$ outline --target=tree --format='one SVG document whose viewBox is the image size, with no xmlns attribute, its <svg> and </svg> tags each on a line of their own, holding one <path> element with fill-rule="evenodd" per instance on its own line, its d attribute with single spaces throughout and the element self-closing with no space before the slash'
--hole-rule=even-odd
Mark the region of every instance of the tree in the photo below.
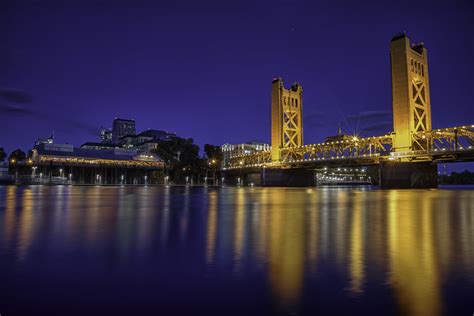
<svg viewBox="0 0 474 316">
<path fill-rule="evenodd" d="M 7 156 L 7 154 L 2 146 L 1 148 L 0 146 L 0 162 L 3 162 Z"/>
<path fill-rule="evenodd" d="M 26 158 L 26 154 L 20 149 L 15 149 L 10 155 L 8 159 L 10 163 L 15 163 L 23 160 Z"/>
<path fill-rule="evenodd" d="M 222 147 L 209 144 L 205 144 L 204 149 L 204 151 L 208 159 L 211 160 L 221 161 L 222 159 L 222 153 L 221 148 Z"/>
<path fill-rule="evenodd" d="M 203 165 L 202 160 L 199 156 L 199 146 L 193 143 L 193 138 L 186 139 L 177 137 L 170 140 L 159 142 L 158 147 L 154 152 L 158 154 L 166 163 L 166 172 L 173 181 L 180 182 L 184 182 L 186 177 L 186 176 L 199 177 L 202 172 L 202 167 Z"/>
<path fill-rule="evenodd" d="M 474 172 L 470 172 L 466 170 L 460 173 L 456 172 L 452 172 L 451 175 L 441 175 L 439 180 L 441 184 L 446 184 L 465 185 L 469 185 L 474 184 Z"/>
</svg>

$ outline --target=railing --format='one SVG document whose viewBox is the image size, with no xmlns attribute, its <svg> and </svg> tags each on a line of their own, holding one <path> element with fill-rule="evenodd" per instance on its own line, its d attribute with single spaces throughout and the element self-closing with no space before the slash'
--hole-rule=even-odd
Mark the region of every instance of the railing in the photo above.
<svg viewBox="0 0 474 316">
<path fill-rule="evenodd" d="M 231 158 L 224 170 L 228 169 L 251 168 L 267 166 L 272 167 L 318 162 L 357 160 L 361 162 L 373 161 L 377 162 L 381 159 L 388 159 L 392 160 L 399 159 L 432 159 L 441 155 L 466 153 L 474 150 L 474 125 L 462 126 L 419 132 L 412 134 L 413 151 L 395 152 L 392 147 L 394 135 L 389 134 L 364 138 L 344 136 L 339 140 L 288 148 L 281 148 L 281 161 L 271 161 L 271 151 L 262 152 Z"/>
</svg>

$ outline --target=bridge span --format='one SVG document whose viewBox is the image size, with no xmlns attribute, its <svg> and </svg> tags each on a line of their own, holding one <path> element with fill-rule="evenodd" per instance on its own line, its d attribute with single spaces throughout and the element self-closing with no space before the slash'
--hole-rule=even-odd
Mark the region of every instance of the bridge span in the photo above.
<svg viewBox="0 0 474 316">
<path fill-rule="evenodd" d="M 282 78 L 275 78 L 272 83 L 272 150 L 234 157 L 224 163 L 222 171 L 228 183 L 254 183 L 262 185 L 303 186 L 314 185 L 316 170 L 326 167 L 369 167 L 374 183 L 386 188 L 428 188 L 437 186 L 437 163 L 474 161 L 474 125 L 468 125 L 438 129 L 432 129 L 427 57 L 427 51 L 423 43 L 412 45 L 406 34 L 399 34 L 391 40 L 391 50 L 393 132 L 385 135 L 361 138 L 355 135 L 338 135 L 317 144 L 303 144 L 302 97 L 302 86 L 296 82 L 288 90 L 284 88 Z"/>
</svg>

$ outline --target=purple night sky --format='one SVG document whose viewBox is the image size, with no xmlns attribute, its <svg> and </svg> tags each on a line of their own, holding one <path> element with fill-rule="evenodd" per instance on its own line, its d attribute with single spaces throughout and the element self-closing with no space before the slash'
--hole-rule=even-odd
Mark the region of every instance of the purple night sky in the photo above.
<svg viewBox="0 0 474 316">
<path fill-rule="evenodd" d="M 336 133 L 338 124 L 348 133 L 356 132 L 362 136 L 382 134 L 391 130 L 391 99 L 389 45 L 392 35 L 405 30 L 413 42 L 424 41 L 428 50 L 433 128 L 448 127 L 474 123 L 474 5 L 472 1 L 365 1 L 299 1 L 295 0 L 253 1 L 33 1 L 7 0 L 0 3 L 0 31 L 3 45 L 0 51 L 0 89 L 21 91 L 20 96 L 0 97 L 0 144 L 9 152 L 16 148 L 30 149 L 37 137 L 48 137 L 54 129 L 57 142 L 79 145 L 87 141 L 98 141 L 100 126 L 110 127 L 114 117 L 135 118 L 138 130 L 150 128 L 172 131 L 183 137 L 191 137 L 200 145 L 244 142 L 251 140 L 270 141 L 270 92 L 272 77 L 282 76 L 287 87 L 296 80 L 303 85 L 304 143 L 314 143 Z"/>
</svg>

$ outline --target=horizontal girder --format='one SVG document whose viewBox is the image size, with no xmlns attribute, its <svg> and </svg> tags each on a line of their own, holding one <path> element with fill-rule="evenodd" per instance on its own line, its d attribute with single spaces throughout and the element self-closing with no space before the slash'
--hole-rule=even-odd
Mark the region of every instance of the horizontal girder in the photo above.
<svg viewBox="0 0 474 316">
<path fill-rule="evenodd" d="M 404 152 L 396 152 L 392 151 L 393 134 L 363 138 L 355 137 L 349 137 L 336 141 L 285 148 L 280 149 L 281 155 L 281 161 L 271 161 L 271 151 L 263 151 L 253 154 L 239 156 L 231 158 L 229 164 L 225 169 L 232 169 L 267 166 L 277 167 L 310 166 L 330 163 L 359 165 L 370 164 L 377 164 L 382 160 L 419 161 L 474 161 L 474 125 L 455 127 L 412 133 L 413 150 Z"/>
</svg>

